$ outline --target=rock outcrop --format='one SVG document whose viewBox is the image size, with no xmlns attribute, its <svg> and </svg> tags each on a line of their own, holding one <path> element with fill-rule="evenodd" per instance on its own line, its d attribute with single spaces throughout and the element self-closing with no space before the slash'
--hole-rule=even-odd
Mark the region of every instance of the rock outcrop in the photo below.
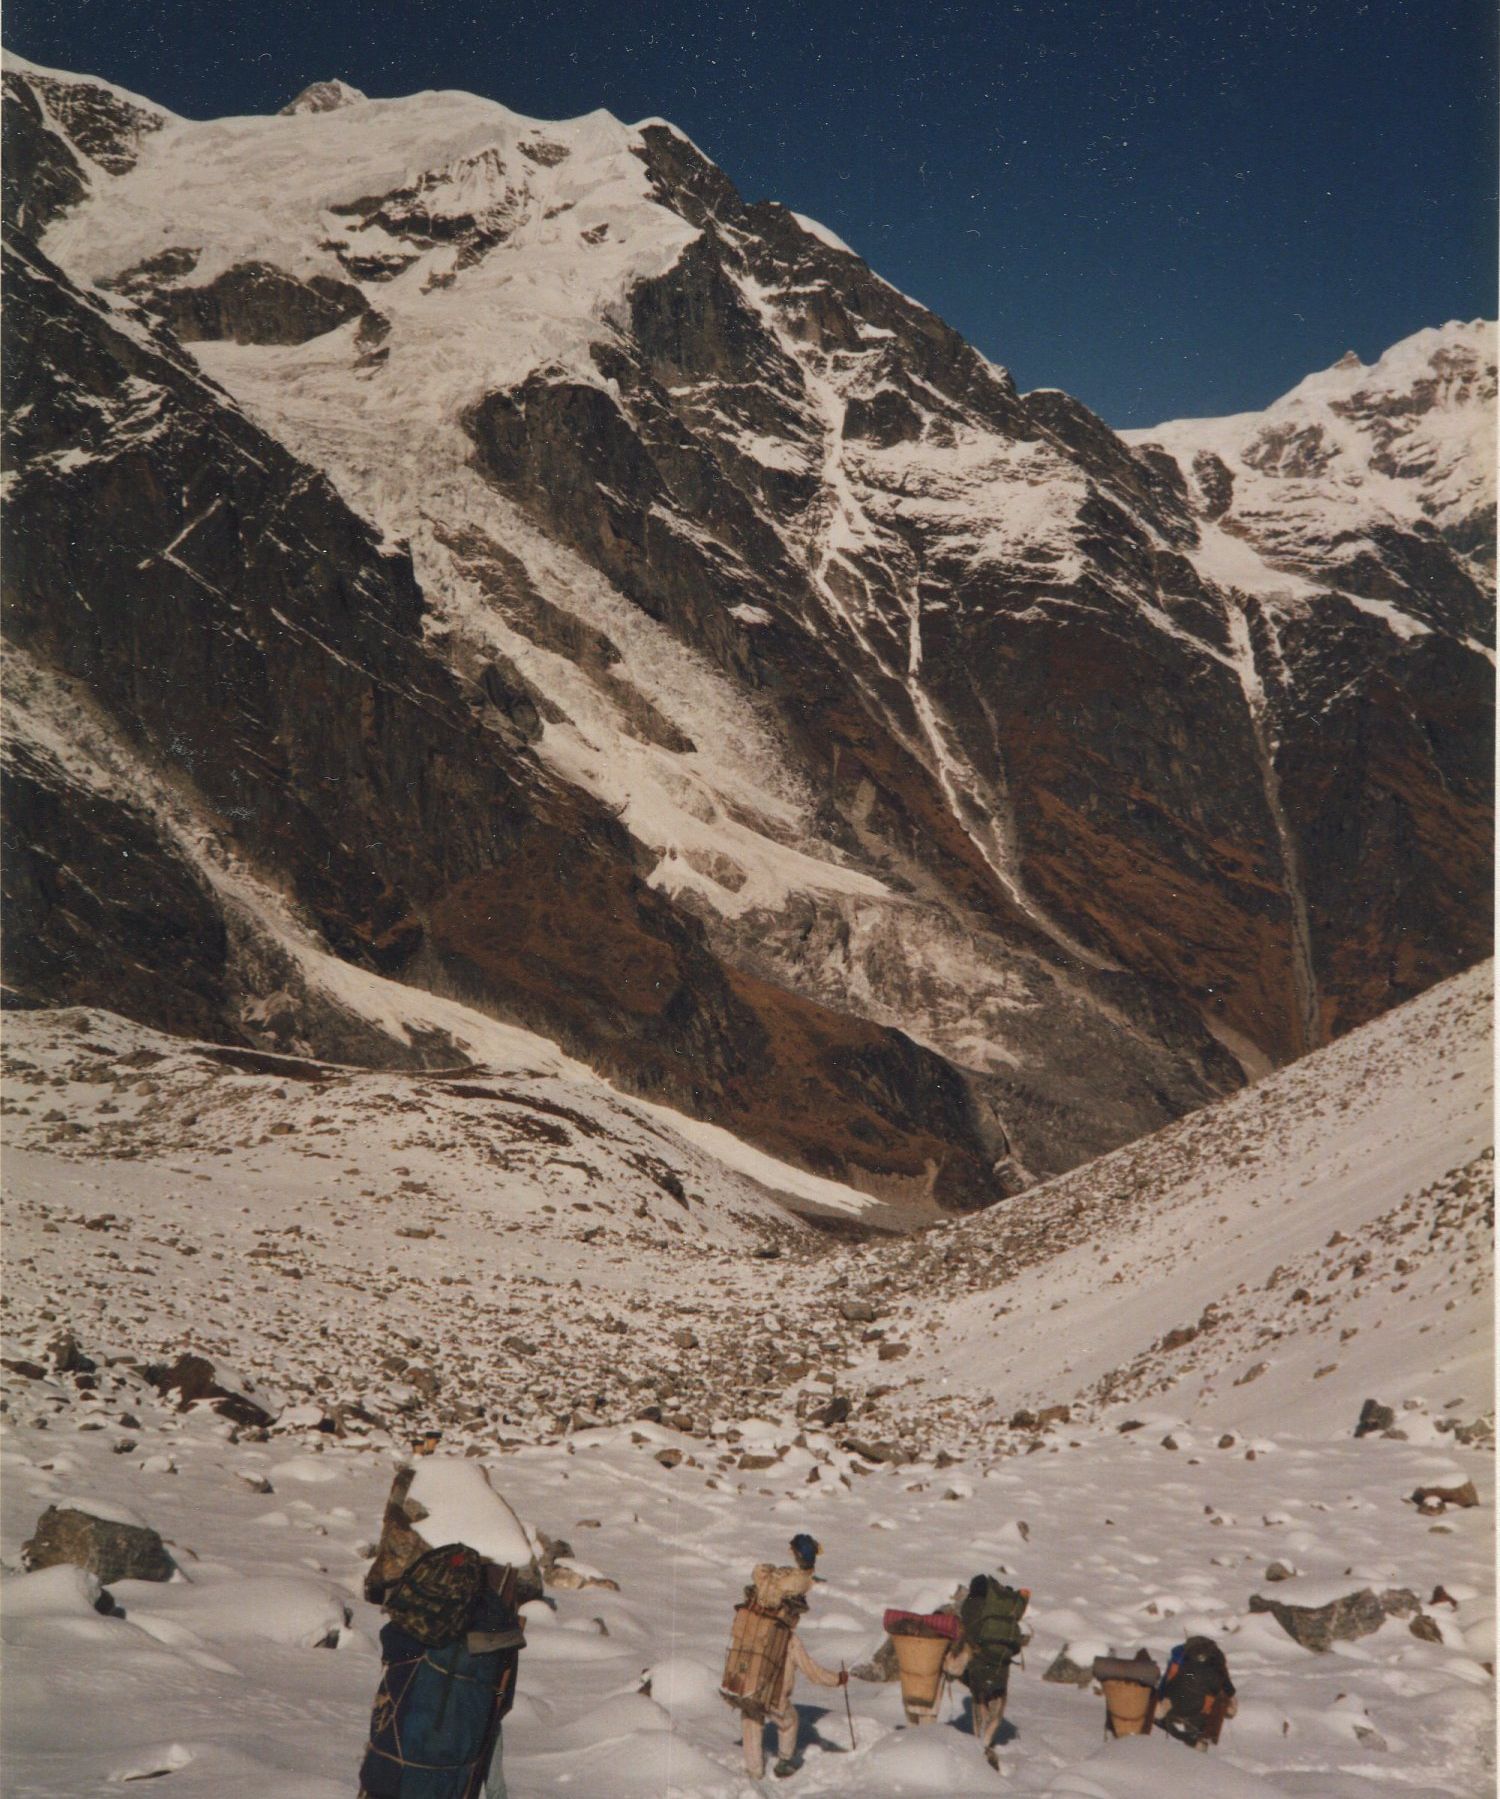
<svg viewBox="0 0 1500 1799">
<path fill-rule="evenodd" d="M 958 1071 L 899 1033 L 822 1007 L 720 963 L 695 922 L 639 877 L 627 833 L 593 800 L 547 782 L 511 719 L 453 675 L 423 644 L 424 605 L 407 556 L 385 550 L 331 489 L 225 403 L 172 343 L 82 294 L 23 237 L 8 245 L 8 452 L 16 478 L 8 511 L 8 631 L 39 665 L 82 687 L 251 859 L 289 889 L 336 953 L 379 972 L 437 980 L 565 1042 L 626 1084 L 730 1124 L 807 1167 L 963 1208 L 998 1196 L 988 1172 L 1004 1137 L 986 1126 Z M 28 929 L 12 969 L 23 988 L 51 998 L 128 1005 L 145 1021 L 243 1042 L 247 1022 L 226 991 L 226 929 L 216 899 L 160 823 L 118 797 L 70 816 L 58 760 L 16 753 L 6 887 Z M 118 962 L 137 940 L 141 957 L 122 993 Z"/>
</svg>

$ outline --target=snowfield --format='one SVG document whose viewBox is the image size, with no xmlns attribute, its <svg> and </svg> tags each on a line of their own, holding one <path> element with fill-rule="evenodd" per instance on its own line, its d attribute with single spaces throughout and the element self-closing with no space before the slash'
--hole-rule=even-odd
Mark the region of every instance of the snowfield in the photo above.
<svg viewBox="0 0 1500 1799">
<path fill-rule="evenodd" d="M 437 1482 L 445 1504 L 471 1504 L 476 1456 L 528 1531 L 552 1539 L 567 1581 L 530 1607 L 520 1700 L 504 1735 L 511 1794 L 743 1796 L 735 1719 L 715 1693 L 732 1607 L 751 1567 L 806 1527 L 826 1545 L 805 1639 L 824 1664 L 862 1665 L 879 1646 L 884 1607 L 931 1607 L 982 1568 L 1031 1587 L 1033 1641 L 1015 1677 L 1002 1754 L 1006 1791 L 1100 1799 L 1141 1794 L 1478 1795 L 1493 1790 L 1494 1653 L 1489 970 L 1480 968 L 1211 1110 L 984 1215 L 910 1238 L 837 1246 L 665 1130 L 639 1168 L 639 1107 L 583 1101 L 555 1066 L 446 1078 L 245 1066 L 94 1012 L 9 1016 L 3 1489 L 6 1793 L 76 1799 L 157 1777 L 171 1794 L 316 1799 L 350 1794 L 376 1678 L 379 1614 L 359 1596 L 391 1475 L 411 1438 L 436 1427 L 460 1481 Z M 800 1691 L 807 1763 L 786 1791 L 851 1796 L 993 1791 L 957 1696 L 930 1732 L 905 1730 L 896 1686 L 853 1680 L 854 1748 L 838 1694 Z M 1105 1743 L 1101 1699 L 1042 1677 L 1059 1653 L 1165 1651 L 1195 1630 L 1224 1643 L 1242 1702 L 1217 1754 L 1197 1758 L 1166 1739 Z M 21 1547 L 50 1503 L 150 1523 L 168 1541 L 180 1578 L 113 1583 L 113 1617 L 82 1570 L 22 1571 Z M 277 1419 L 263 1440 L 200 1403 L 178 1412 L 142 1372 L 188 1348 Z M 1397 1600 L 1376 1632 L 1314 1654 L 1250 1599 L 1316 1606 L 1366 1588 Z M 1411 1492 L 1468 1481 L 1480 1506 L 1424 1515 Z M 1352 1436 L 1367 1397 L 1394 1408 L 1393 1435 Z"/>
</svg>

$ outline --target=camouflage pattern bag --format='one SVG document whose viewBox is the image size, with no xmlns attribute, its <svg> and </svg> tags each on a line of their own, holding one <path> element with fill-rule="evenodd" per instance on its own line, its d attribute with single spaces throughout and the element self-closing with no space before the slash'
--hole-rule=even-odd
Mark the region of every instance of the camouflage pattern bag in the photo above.
<svg viewBox="0 0 1500 1799">
<path fill-rule="evenodd" d="M 389 1589 L 384 1608 L 392 1622 L 426 1647 L 447 1644 L 464 1632 L 485 1587 L 485 1563 L 476 1551 L 464 1544 L 451 1544 L 432 1550 L 418 1558 Z"/>
</svg>

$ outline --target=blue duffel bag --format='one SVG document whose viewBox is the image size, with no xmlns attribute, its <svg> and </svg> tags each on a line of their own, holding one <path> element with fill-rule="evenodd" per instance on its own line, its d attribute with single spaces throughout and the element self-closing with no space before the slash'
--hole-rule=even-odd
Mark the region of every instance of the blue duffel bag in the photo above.
<svg viewBox="0 0 1500 1799">
<path fill-rule="evenodd" d="M 495 1648 L 496 1632 L 484 1632 L 489 1620 L 476 1618 L 477 1632 L 466 1632 L 438 1647 L 427 1646 L 395 1624 L 387 1624 L 380 1633 L 383 1667 L 372 1715 L 370 1736 L 360 1773 L 361 1789 L 371 1799 L 480 1799 L 501 1723 L 513 1700 L 521 1631 L 499 1633 L 515 1640 Z"/>
</svg>

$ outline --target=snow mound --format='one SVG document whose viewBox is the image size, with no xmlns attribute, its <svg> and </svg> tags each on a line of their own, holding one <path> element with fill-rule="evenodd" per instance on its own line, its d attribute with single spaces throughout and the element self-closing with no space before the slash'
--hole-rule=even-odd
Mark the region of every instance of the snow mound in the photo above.
<svg viewBox="0 0 1500 1799">
<path fill-rule="evenodd" d="M 700 1716 L 722 1712 L 724 1702 L 720 1695 L 718 1674 L 707 1665 L 690 1657 L 675 1656 L 658 1663 L 649 1670 L 650 1694 L 653 1701 L 673 1716 Z"/>
<path fill-rule="evenodd" d="M 316 1648 L 335 1636 L 347 1622 L 347 1608 L 326 1582 L 290 1577 L 271 1576 L 219 1581 L 198 1585 L 120 1581 L 111 1590 L 132 1624 L 172 1645 L 196 1639 L 221 1643 L 256 1639 L 294 1648 Z"/>
<path fill-rule="evenodd" d="M 13 1577 L 0 1584 L 0 1614 L 7 1623 L 21 1618 L 94 1615 L 102 1588 L 98 1578 L 86 1570 L 66 1563 Z"/>
<path fill-rule="evenodd" d="M 881 1739 L 865 1758 L 867 1772 L 865 1791 L 884 1795 L 929 1794 L 952 1794 L 993 1791 L 994 1776 L 982 1759 L 976 1744 L 934 1727 L 920 1731 L 898 1732 Z"/>
<path fill-rule="evenodd" d="M 1072 1799 L 1159 1799 L 1163 1793 L 1191 1793 L 1194 1799 L 1255 1799 L 1282 1790 L 1229 1763 L 1221 1753 L 1198 1756 L 1162 1736 L 1155 1736 L 1115 1740 L 1081 1766 L 1061 1773 L 1045 1791 Z M 1193 1763 L 1183 1765 L 1190 1754 Z"/>
<path fill-rule="evenodd" d="M 525 1530 L 515 1512 L 491 1487 L 487 1471 L 476 1460 L 430 1457 L 418 1461 L 409 1494 L 427 1513 L 421 1524 L 423 1537 L 435 1546 L 451 1543 L 466 1543 L 489 1561 L 520 1567 L 532 1561 L 532 1549 Z"/>
</svg>

